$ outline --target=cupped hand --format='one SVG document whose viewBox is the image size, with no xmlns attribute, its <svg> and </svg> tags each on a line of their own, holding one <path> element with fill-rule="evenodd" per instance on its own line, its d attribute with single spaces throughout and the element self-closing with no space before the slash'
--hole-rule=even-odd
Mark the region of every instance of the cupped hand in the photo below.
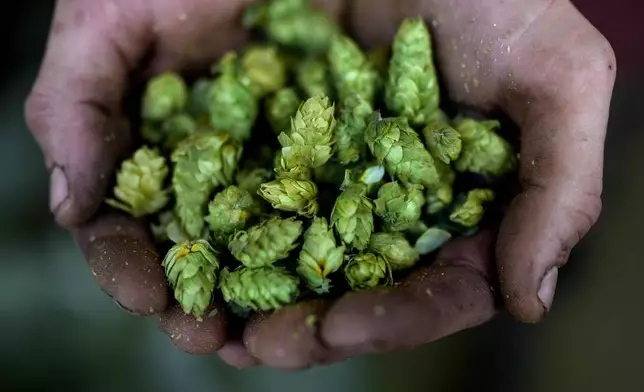
<svg viewBox="0 0 644 392">
<path fill-rule="evenodd" d="M 57 4 L 44 61 L 26 105 L 26 119 L 44 153 L 51 180 L 50 207 L 59 223 L 72 230 L 98 283 L 119 305 L 139 315 L 154 315 L 176 345 L 190 353 L 217 353 L 230 364 L 241 367 L 260 363 L 281 369 L 297 369 L 337 361 L 354 355 L 413 347 L 486 322 L 498 312 L 494 287 L 498 281 L 505 306 L 519 321 L 538 322 L 551 307 L 559 268 L 565 264 L 570 251 L 595 222 L 601 210 L 603 148 L 616 65 L 609 42 L 566 0 L 492 0 L 484 2 L 465 0 L 332 0 L 316 2 L 337 18 L 341 18 L 361 43 L 370 46 L 389 44 L 403 17 L 422 15 L 432 28 L 438 65 L 452 100 L 486 110 L 501 109 L 520 127 L 520 193 L 513 199 L 498 230 L 485 230 L 472 238 L 457 238 L 446 245 L 431 265 L 418 269 L 394 289 L 348 294 L 333 303 L 318 300 L 302 303 L 252 319 L 239 336 L 228 335 L 224 307 L 214 303 L 210 316 L 200 323 L 183 314 L 171 298 L 160 264 L 160 257 L 143 222 L 104 211 L 100 207 L 116 165 L 131 150 L 133 138 L 122 109 L 129 85 L 163 70 L 174 69 L 186 72 L 206 68 L 226 50 L 238 48 L 249 38 L 239 24 L 240 11 L 253 1 L 195 0 L 107 0 L 102 2 L 61 0 Z"/>
</svg>

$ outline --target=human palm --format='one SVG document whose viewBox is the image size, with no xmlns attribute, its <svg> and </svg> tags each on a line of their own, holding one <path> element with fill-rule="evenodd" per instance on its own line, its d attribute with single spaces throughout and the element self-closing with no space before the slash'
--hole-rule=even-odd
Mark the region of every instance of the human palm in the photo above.
<svg viewBox="0 0 644 392">
<path fill-rule="evenodd" d="M 26 118 L 44 153 L 51 176 L 51 209 L 60 224 L 72 230 L 100 286 L 121 306 L 136 314 L 157 316 L 160 325 L 180 348 L 192 353 L 219 353 L 224 360 L 238 367 L 259 363 L 279 368 L 296 369 L 340 360 L 351 355 L 412 347 L 485 322 L 497 313 L 495 287 L 498 281 L 505 306 L 519 321 L 538 322 L 552 305 L 558 268 L 564 265 L 572 248 L 596 221 L 601 209 L 603 146 L 616 66 L 611 46 L 567 0 L 493 0 L 482 2 L 463 0 L 332 0 L 316 2 L 342 22 L 363 45 L 389 44 L 402 18 L 421 15 L 429 23 L 435 42 L 436 61 L 452 101 L 485 110 L 502 109 L 520 128 L 520 193 L 512 201 L 498 229 L 488 229 L 471 238 L 457 238 L 446 245 L 431 265 L 418 269 L 399 286 L 387 291 L 349 293 L 333 303 L 314 300 L 255 317 L 237 334 L 227 322 L 224 308 L 215 303 L 210 317 L 199 323 L 172 303 L 156 251 L 144 223 L 100 208 L 115 166 L 132 148 L 132 135 L 122 109 L 130 85 L 168 68 L 189 72 L 205 69 L 225 51 L 240 47 L 248 38 L 238 19 L 242 9 L 254 1 L 196 0 L 116 0 L 96 2 L 61 0 L 57 4 L 47 49 L 38 79 L 26 104 Z"/>
</svg>

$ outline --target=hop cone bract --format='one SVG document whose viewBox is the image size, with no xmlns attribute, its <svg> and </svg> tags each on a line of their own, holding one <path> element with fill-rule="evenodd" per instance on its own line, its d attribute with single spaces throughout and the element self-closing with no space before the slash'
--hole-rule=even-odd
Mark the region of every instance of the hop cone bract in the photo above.
<svg viewBox="0 0 644 392">
<path fill-rule="evenodd" d="M 206 308 L 210 305 L 217 278 L 216 274 L 219 267 L 219 263 L 215 251 L 206 240 L 198 240 L 193 242 L 185 242 L 174 245 L 167 253 L 162 263 L 168 280 L 174 291 L 174 295 L 185 313 L 191 314 L 198 318 L 202 316 Z"/>
<path fill-rule="evenodd" d="M 304 233 L 304 241 L 302 249 L 299 255 L 297 270 L 299 274 L 303 277 L 310 289 L 320 294 L 328 292 L 332 282 L 326 277 L 340 268 L 344 259 L 345 246 L 337 246 L 333 231 L 328 224 L 326 218 L 322 217 L 315 217 L 311 225 Z"/>
<path fill-rule="evenodd" d="M 144 146 L 138 149 L 131 158 L 123 162 L 116 178 L 117 183 L 114 189 L 114 195 L 117 199 L 107 199 L 106 203 L 127 212 L 136 217 L 152 214 L 162 209 L 169 202 L 169 192 L 165 188 L 164 183 L 169 171 L 166 161 L 156 148 L 149 148 Z"/>
<path fill-rule="evenodd" d="M 464 200 L 455 206 L 450 215 L 450 220 L 465 227 L 473 227 L 477 225 L 484 215 L 485 209 L 484 204 L 493 200 L 494 198 L 494 191 L 487 189 L 473 189 L 468 192 Z"/>
<path fill-rule="evenodd" d="M 295 301 L 299 294 L 299 279 L 283 269 L 274 267 L 263 267 L 253 268 L 241 267 L 231 272 L 225 267 L 220 274 L 220 287 L 224 300 L 229 303 L 233 303 L 238 306 L 256 311 L 266 311 L 280 308 Z"/>
<path fill-rule="evenodd" d="M 273 217 L 249 228 L 248 230 L 237 231 L 230 239 L 228 247 L 232 255 L 243 264 L 248 267 L 252 268 L 271 265 L 278 260 L 286 258 L 290 252 L 298 246 L 297 240 L 301 235 L 303 228 L 302 222 L 293 218 L 284 218 Z"/>
</svg>

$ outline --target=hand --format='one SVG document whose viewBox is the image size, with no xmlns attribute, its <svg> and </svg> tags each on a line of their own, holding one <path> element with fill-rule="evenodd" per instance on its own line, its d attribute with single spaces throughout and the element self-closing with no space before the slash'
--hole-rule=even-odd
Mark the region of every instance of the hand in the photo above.
<svg viewBox="0 0 644 392">
<path fill-rule="evenodd" d="M 229 364 L 241 367 L 259 363 L 278 368 L 296 369 L 340 360 L 351 355 L 413 347 L 486 322 L 498 312 L 493 288 L 498 278 L 506 308 L 523 322 L 538 322 L 552 305 L 558 269 L 564 265 L 571 249 L 596 221 L 601 209 L 603 146 L 616 66 L 611 46 L 567 0 L 491 0 L 484 3 L 462 0 L 366 0 L 317 2 L 335 16 L 343 15 L 360 41 L 368 45 L 389 44 L 402 17 L 421 14 L 431 23 L 439 67 L 453 100 L 483 109 L 502 109 L 519 126 L 521 141 L 520 193 L 512 202 L 498 232 L 489 229 L 472 238 L 459 238 L 446 245 L 432 265 L 416 271 L 400 286 L 388 291 L 351 293 L 334 303 L 311 300 L 250 321 L 241 337 L 226 335 L 226 317 L 220 304 L 216 315 L 198 323 L 171 303 L 158 255 L 142 222 L 98 210 L 115 166 L 131 149 L 131 132 L 123 121 L 123 104 L 129 84 L 168 68 L 189 71 L 207 68 L 223 51 L 239 47 L 248 37 L 236 22 L 240 10 L 252 1 L 196 0 L 173 1 L 117 0 L 97 2 L 60 0 L 57 6 L 43 66 L 25 108 L 28 123 L 43 151 L 51 174 L 51 208 L 60 224 L 72 230 L 100 286 L 124 308 L 141 315 L 157 315 L 160 325 L 180 348 L 192 353 L 218 352 Z M 498 275 L 492 272 L 495 259 Z"/>
</svg>

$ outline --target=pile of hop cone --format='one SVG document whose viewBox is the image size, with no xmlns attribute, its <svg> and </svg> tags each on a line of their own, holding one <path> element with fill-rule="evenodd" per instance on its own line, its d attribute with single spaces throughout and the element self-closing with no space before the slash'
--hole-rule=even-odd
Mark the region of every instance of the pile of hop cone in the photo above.
<svg viewBox="0 0 644 392">
<path fill-rule="evenodd" d="M 237 314 L 277 309 L 300 299 L 391 285 L 422 258 L 442 247 L 454 235 L 472 235 L 495 196 L 492 185 L 516 169 L 518 157 L 509 143 L 497 133 L 501 123 L 495 120 L 480 120 L 457 114 L 451 117 L 441 107 L 429 28 L 421 19 L 409 18 L 401 23 L 391 46 L 366 52 L 326 15 L 303 0 L 274 0 L 247 8 L 242 23 L 259 37 L 242 50 L 225 54 L 211 69 L 211 74 L 189 83 L 172 69 L 150 79 L 142 98 L 140 148 L 120 165 L 113 193 L 105 202 L 136 217 L 146 217 L 165 256 L 162 263 L 175 297 L 185 312 L 201 318 L 215 297 L 221 296 Z M 483 181 L 456 187 L 457 178 L 474 174 Z"/>
</svg>

